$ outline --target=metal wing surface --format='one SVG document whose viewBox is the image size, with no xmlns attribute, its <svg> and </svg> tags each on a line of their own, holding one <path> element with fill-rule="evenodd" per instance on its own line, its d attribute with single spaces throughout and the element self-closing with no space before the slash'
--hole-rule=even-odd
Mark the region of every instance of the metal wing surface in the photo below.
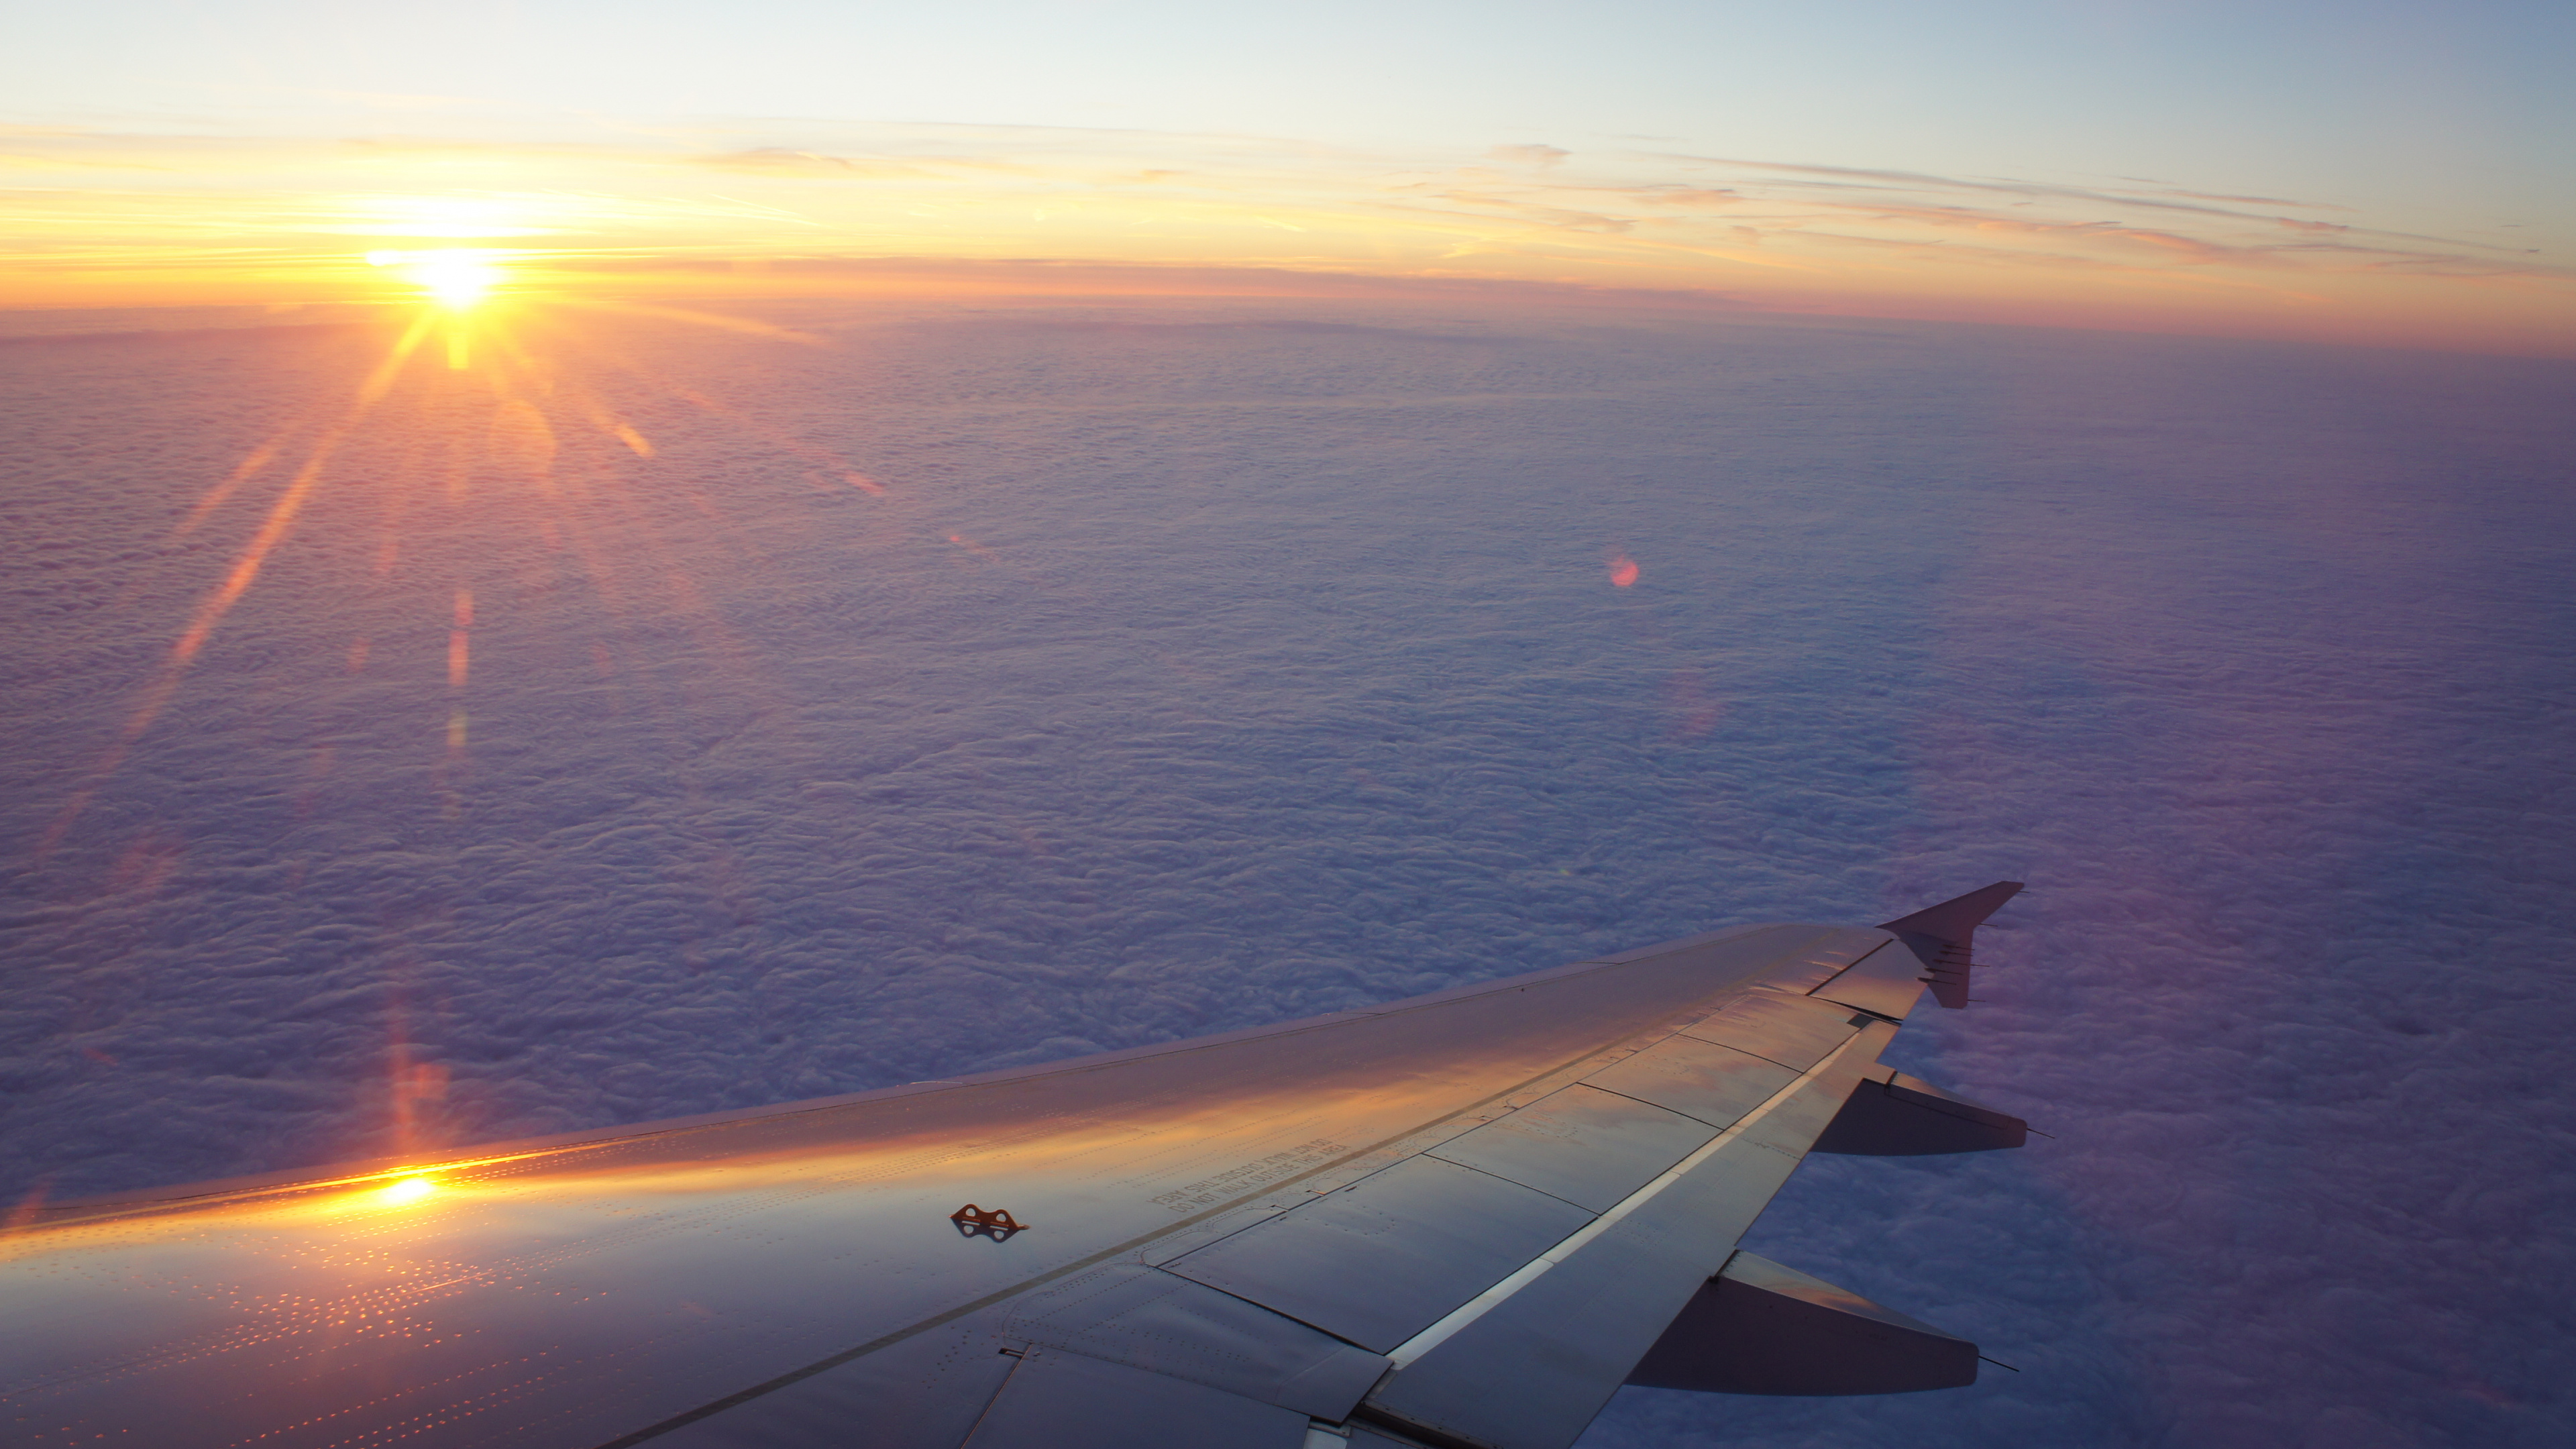
<svg viewBox="0 0 2576 1449">
<path fill-rule="evenodd" d="M 865 1445 L 901 1449 L 1398 1444 L 1564 1446 L 1651 1351 L 1663 1384 L 1767 1392 L 1725 1379 L 1727 1332 L 1783 1341 L 1763 1312 L 1821 1324 L 1820 1354 L 1851 1359 L 1859 1392 L 1902 1386 L 1874 1364 L 1912 1350 L 1938 1379 L 1957 1340 L 1734 1250 L 1739 1235 L 1830 1125 L 1846 1151 L 1967 1151 L 2020 1124 L 1875 1065 L 1934 962 L 1930 949 L 1884 930 L 1774 924 L 1730 930 L 1362 1011 L 961 1080 L 391 1163 L 208 1184 L 20 1212 L 0 1248 L 0 1397 L 14 1442 L 259 1449 Z M 1851 1326 L 1919 1338 L 1855 1349 Z"/>
</svg>

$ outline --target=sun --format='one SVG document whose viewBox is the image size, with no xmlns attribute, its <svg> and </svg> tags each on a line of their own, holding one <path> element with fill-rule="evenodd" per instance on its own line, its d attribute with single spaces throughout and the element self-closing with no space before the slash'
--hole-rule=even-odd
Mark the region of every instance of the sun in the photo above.
<svg viewBox="0 0 2576 1449">
<path fill-rule="evenodd" d="M 435 1192 L 437 1184 L 433 1180 L 422 1177 L 408 1177 L 391 1183 L 377 1191 L 377 1197 L 384 1205 L 403 1206 L 419 1201 Z"/>
<path fill-rule="evenodd" d="M 424 291 L 430 300 L 448 309 L 462 311 L 480 304 L 503 278 L 503 271 L 492 252 L 469 248 L 448 248 L 418 251 L 381 251 L 368 253 L 367 260 L 374 266 L 397 268 Z"/>
<path fill-rule="evenodd" d="M 470 307 L 481 301 L 498 279 L 498 269 L 472 253 L 451 251 L 433 254 L 417 268 L 416 275 L 426 290 L 443 305 L 457 309 Z"/>
</svg>

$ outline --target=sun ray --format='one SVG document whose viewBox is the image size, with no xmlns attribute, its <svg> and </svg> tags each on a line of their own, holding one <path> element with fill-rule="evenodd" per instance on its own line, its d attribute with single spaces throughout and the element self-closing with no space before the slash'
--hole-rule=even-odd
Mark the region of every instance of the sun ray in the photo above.
<svg viewBox="0 0 2576 1449">
<path fill-rule="evenodd" d="M 356 401 L 341 421 L 317 441 L 311 454 L 276 501 L 223 584 L 205 600 L 172 652 L 173 663 L 184 664 L 193 659 L 213 630 L 257 578 L 270 553 L 285 539 L 332 457 L 355 424 L 380 400 L 403 364 L 426 334 L 430 318 L 419 318 L 360 389 Z"/>
<path fill-rule="evenodd" d="M 185 679 L 301 526 L 317 497 L 364 479 L 380 510 L 367 578 L 391 582 L 428 505 L 525 510 L 529 531 L 580 571 L 615 616 L 658 606 L 641 581 L 659 582 L 665 603 L 691 619 L 729 669 L 749 668 L 750 652 L 696 591 L 660 538 L 677 475 L 623 390 L 626 381 L 749 438 L 819 484 L 849 487 L 899 503 L 893 491 L 841 452 L 787 431 L 633 357 L 611 329 L 581 323 L 579 316 L 685 324 L 806 347 L 833 347 L 830 339 L 749 319 L 656 305 L 512 294 L 502 253 L 463 247 L 367 256 L 420 289 L 401 332 L 324 417 L 276 427 L 189 506 L 173 537 L 196 532 L 261 479 L 284 473 L 253 527 L 183 618 L 166 653 L 42 837 L 35 856 L 47 859 L 177 698 Z M 474 578 L 452 580 L 458 614 L 448 638 L 446 745 L 437 774 L 452 807 L 459 805 L 450 776 L 465 767 Z M 343 676 L 365 670 L 375 650 L 367 628 L 332 649 L 332 668 Z M 693 490 L 681 496 L 715 529 L 743 541 L 717 494 Z M 394 462 L 369 468 L 359 441 L 392 453 Z M 402 387 L 400 412 L 383 412 Z"/>
<path fill-rule="evenodd" d="M 209 489 L 188 515 L 173 531 L 173 537 L 188 535 L 201 525 L 207 517 L 245 483 L 265 470 L 275 459 L 294 430 L 291 426 L 280 429 L 256 447 L 220 482 Z"/>
<path fill-rule="evenodd" d="M 828 338 L 752 319 L 636 301 L 560 296 L 552 299 L 559 305 L 586 308 L 634 316 L 679 321 L 816 347 L 827 348 L 833 345 Z"/>
<path fill-rule="evenodd" d="M 391 386 L 400 369 L 428 333 L 431 317 L 418 317 L 359 388 L 339 422 L 316 439 L 306 459 L 272 505 L 261 526 L 237 558 L 223 581 L 202 601 L 169 653 L 157 678 L 146 690 L 120 731 L 44 833 L 36 853 L 40 860 L 55 848 L 174 696 L 182 676 L 223 618 L 255 582 L 270 553 L 288 536 L 296 517 L 312 493 L 339 444 Z"/>
<path fill-rule="evenodd" d="M 808 443 L 777 430 L 696 389 L 663 380 L 621 352 L 584 341 L 585 349 L 635 378 L 751 434 L 764 443 L 806 460 L 860 491 L 881 497 L 889 492 L 882 483 L 836 451 Z M 599 308 L 688 321 L 704 320 L 700 314 L 679 309 L 588 303 Z M 738 329 L 821 345 L 821 339 L 746 323 Z"/>
</svg>

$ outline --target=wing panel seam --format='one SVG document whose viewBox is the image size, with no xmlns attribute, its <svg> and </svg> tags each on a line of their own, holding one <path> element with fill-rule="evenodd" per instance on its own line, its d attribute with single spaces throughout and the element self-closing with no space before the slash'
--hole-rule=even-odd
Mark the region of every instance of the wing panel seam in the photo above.
<svg viewBox="0 0 2576 1449">
<path fill-rule="evenodd" d="M 1805 1073 L 1707 1143 L 1531 1261 L 1386 1354 L 1399 1370 L 1418 1360 L 1606 1232 L 1769 1116 L 1872 1035 L 1866 1030 L 1854 1034 Z"/>
</svg>

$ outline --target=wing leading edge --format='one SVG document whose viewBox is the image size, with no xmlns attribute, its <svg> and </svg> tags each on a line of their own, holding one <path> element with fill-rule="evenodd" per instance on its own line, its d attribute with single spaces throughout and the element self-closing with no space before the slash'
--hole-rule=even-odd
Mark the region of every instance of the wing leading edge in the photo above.
<svg viewBox="0 0 2576 1449">
<path fill-rule="evenodd" d="M 1959 1340 L 1737 1250 L 1735 1242 L 1808 1151 L 1921 1152 L 2018 1145 L 2018 1122 L 1876 1065 L 1936 966 L 1912 938 L 1959 942 L 2012 891 L 2005 882 L 1962 928 L 1936 907 L 1878 929 L 1749 926 L 1312 1021 L 936 1084 L 405 1162 L 180 1189 L 37 1211 L 0 1242 L 6 1406 L 45 1443 L 116 1438 L 161 1445 L 666 1446 L 880 1445 L 896 1449 L 1413 1443 L 1535 1449 L 1568 1445 L 1623 1381 L 1745 1392 L 1885 1392 L 1962 1382 Z M 1766 1369 L 1747 1342 L 1816 1344 Z"/>
</svg>

